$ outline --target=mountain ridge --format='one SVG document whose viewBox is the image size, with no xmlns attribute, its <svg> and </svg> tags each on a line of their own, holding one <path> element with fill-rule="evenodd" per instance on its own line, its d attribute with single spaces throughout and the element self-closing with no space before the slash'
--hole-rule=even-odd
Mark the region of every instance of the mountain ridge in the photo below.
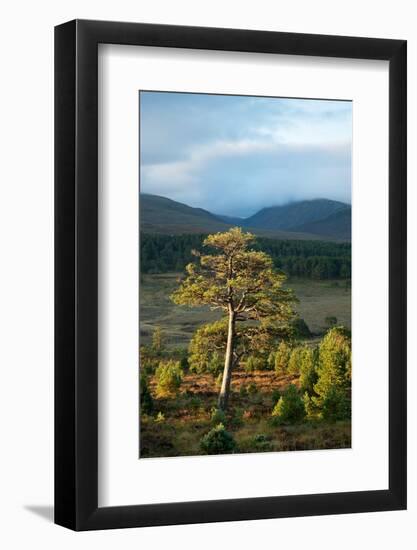
<svg viewBox="0 0 417 550">
<path fill-rule="evenodd" d="M 141 192 L 140 207 L 140 222 L 141 230 L 148 233 L 174 234 L 185 233 L 204 233 L 225 231 L 236 225 L 251 231 L 259 235 L 278 239 L 329 240 L 350 240 L 351 222 L 351 208 L 349 204 L 327 199 L 316 199 L 293 202 L 286 205 L 266 207 L 247 218 L 241 218 L 216 214 L 205 209 L 192 207 L 165 197 Z"/>
<path fill-rule="evenodd" d="M 341 209 L 346 208 L 348 205 L 339 201 L 335 201 L 328 199 L 313 199 L 311 200 L 295 201 L 284 205 L 272 206 L 263 208 L 253 215 L 245 219 L 245 224 L 254 227 L 259 227 L 271 229 L 292 229 L 304 224 L 320 220 L 325 218 Z"/>
<path fill-rule="evenodd" d="M 349 241 L 351 240 L 351 207 L 347 206 L 346 208 L 340 209 L 326 217 L 326 218 L 303 224 L 294 228 L 297 231 L 323 235 L 324 236 L 331 234 L 331 236 L 337 239 Z"/>
</svg>

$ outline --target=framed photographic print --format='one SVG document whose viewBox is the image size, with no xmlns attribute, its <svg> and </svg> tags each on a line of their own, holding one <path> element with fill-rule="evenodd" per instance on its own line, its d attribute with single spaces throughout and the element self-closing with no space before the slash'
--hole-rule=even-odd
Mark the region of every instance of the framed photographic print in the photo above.
<svg viewBox="0 0 417 550">
<path fill-rule="evenodd" d="M 394 40 L 76 20 L 55 27 L 55 255 L 56 259 L 55 402 L 55 522 L 75 530 L 84 530 L 406 509 L 406 41 Z"/>
</svg>

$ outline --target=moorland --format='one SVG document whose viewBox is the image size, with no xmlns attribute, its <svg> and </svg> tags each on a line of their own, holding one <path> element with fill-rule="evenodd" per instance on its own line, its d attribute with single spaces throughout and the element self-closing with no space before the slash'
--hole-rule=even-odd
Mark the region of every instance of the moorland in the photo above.
<svg viewBox="0 0 417 550">
<path fill-rule="evenodd" d="M 350 206 L 332 201 L 305 201 L 286 212 L 284 208 L 266 209 L 247 220 L 223 217 L 160 197 L 148 195 L 141 203 L 140 345 L 140 457 L 182 456 L 236 452 L 242 453 L 343 448 L 350 447 L 351 437 L 350 409 L 351 303 L 350 280 L 351 261 L 350 230 Z M 225 249 L 208 249 L 204 244 L 208 235 L 228 235 L 237 224 L 243 234 L 252 234 L 253 238 L 240 254 L 263 260 L 263 271 L 253 272 L 264 278 L 266 294 L 262 299 L 270 301 L 276 312 L 247 317 L 247 323 L 235 323 L 250 329 L 236 334 L 235 350 L 240 351 L 231 362 L 232 369 L 227 407 L 218 405 L 223 385 L 227 336 L 224 323 L 228 320 L 223 307 L 215 307 L 206 300 L 190 298 L 189 289 L 184 287 L 191 274 L 185 266 L 192 264 L 200 270 L 203 256 L 226 256 Z M 291 313 L 278 315 L 278 301 L 292 295 Z M 220 274 L 215 283 L 216 292 L 231 279 Z M 274 275 L 265 280 L 265 274 L 269 267 Z M 242 273 L 230 276 L 244 278 L 245 261 Z M 279 294 L 272 290 L 279 279 Z"/>
</svg>

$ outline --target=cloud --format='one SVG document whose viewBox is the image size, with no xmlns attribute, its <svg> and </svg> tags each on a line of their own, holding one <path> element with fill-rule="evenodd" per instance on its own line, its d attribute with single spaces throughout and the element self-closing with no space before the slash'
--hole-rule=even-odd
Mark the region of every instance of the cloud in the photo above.
<svg viewBox="0 0 417 550">
<path fill-rule="evenodd" d="M 293 200 L 322 197 L 350 201 L 351 153 L 351 104 L 347 102 L 257 98 L 234 96 L 217 96 L 198 94 L 155 93 L 141 93 L 141 191 L 158 194 L 195 206 L 230 215 L 249 215 L 261 207 L 284 203 Z"/>
</svg>

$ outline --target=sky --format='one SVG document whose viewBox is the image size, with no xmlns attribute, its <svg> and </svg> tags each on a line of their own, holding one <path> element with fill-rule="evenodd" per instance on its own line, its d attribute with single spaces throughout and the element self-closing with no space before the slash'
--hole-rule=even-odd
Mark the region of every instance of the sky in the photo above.
<svg viewBox="0 0 417 550">
<path fill-rule="evenodd" d="M 351 203 L 351 171 L 352 103 L 345 101 L 319 100 L 157 92 L 140 92 L 140 192 L 164 196 L 191 206 L 203 208 L 218 214 L 247 217 L 264 207 L 280 205 L 299 200 L 324 198 Z"/>
</svg>

